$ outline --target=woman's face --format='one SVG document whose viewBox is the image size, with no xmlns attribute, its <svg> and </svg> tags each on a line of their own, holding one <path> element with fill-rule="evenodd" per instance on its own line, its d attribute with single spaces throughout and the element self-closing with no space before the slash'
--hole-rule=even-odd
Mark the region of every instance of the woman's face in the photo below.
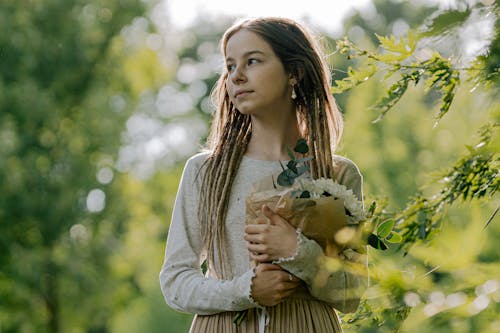
<svg viewBox="0 0 500 333">
<path fill-rule="evenodd" d="M 225 61 L 228 74 L 226 83 L 227 91 L 232 102 L 241 113 L 255 115 L 268 115 L 279 110 L 289 109 L 293 102 L 291 98 L 291 89 L 292 78 L 285 70 L 283 65 L 270 46 L 265 40 L 255 33 L 242 29 L 231 36 L 227 43 L 225 51 Z"/>
</svg>

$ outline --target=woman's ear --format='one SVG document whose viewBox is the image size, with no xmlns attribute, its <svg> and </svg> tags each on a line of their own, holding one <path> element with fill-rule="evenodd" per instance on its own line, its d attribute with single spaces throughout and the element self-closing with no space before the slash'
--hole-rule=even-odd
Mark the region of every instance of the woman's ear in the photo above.
<svg viewBox="0 0 500 333">
<path fill-rule="evenodd" d="M 289 75 L 289 77 L 291 81 L 292 84 L 296 84 L 301 81 L 304 75 L 304 71 L 305 73 L 303 66 L 301 66 L 299 65 L 292 69 Z"/>
<path fill-rule="evenodd" d="M 302 66 L 298 66 L 297 69 L 297 73 L 298 81 L 301 81 L 303 79 L 305 72 L 304 67 Z"/>
</svg>

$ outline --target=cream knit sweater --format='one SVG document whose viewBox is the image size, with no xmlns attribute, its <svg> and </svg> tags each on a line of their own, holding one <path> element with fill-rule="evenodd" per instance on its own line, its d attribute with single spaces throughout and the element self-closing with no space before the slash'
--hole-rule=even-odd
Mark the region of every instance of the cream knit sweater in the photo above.
<svg viewBox="0 0 500 333">
<path fill-rule="evenodd" d="M 245 221 L 245 200 L 253 184 L 267 175 L 281 173 L 281 165 L 276 161 L 261 161 L 244 156 L 232 187 L 226 221 L 227 249 L 232 277 L 225 280 L 217 280 L 209 269 L 205 277 L 199 267 L 204 259 L 203 243 L 200 237 L 200 228 L 197 218 L 198 194 L 200 190 L 201 177 L 196 177 L 198 171 L 209 153 L 200 153 L 190 158 L 185 166 L 178 191 L 172 216 L 167 242 L 164 262 L 160 274 L 161 289 L 168 305 L 179 311 L 204 315 L 227 311 L 237 311 L 259 306 L 250 297 L 251 284 L 254 274 L 243 237 Z M 321 258 L 324 254 L 320 246 L 315 242 L 298 233 L 298 248 L 295 257 L 280 260 L 279 264 L 285 269 L 305 281 L 307 288 L 296 293 L 293 297 L 314 298 L 327 302 L 341 312 L 350 312 L 355 310 L 359 301 L 359 293 L 346 293 L 352 288 L 362 290 L 367 278 L 342 271 L 327 274 L 327 282 L 320 285 L 315 284 L 316 277 L 324 272 L 319 264 Z M 334 170 L 336 180 L 350 189 L 362 201 L 362 177 L 356 165 L 348 159 L 335 155 L 334 160 L 335 166 Z M 347 260 L 357 260 L 357 254 L 346 254 Z"/>
</svg>

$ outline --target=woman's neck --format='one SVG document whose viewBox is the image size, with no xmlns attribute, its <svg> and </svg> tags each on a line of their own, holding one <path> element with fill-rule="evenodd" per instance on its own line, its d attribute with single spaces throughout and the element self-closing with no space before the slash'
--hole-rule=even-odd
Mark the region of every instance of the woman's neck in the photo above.
<svg viewBox="0 0 500 333">
<path fill-rule="evenodd" d="M 290 159 L 287 151 L 287 147 L 293 148 L 300 137 L 301 137 L 296 117 L 289 117 L 286 119 L 280 119 L 280 121 L 265 122 L 252 118 L 252 133 L 250 141 L 247 147 L 245 155 L 254 159 L 274 161 L 281 160 L 286 160 Z"/>
</svg>

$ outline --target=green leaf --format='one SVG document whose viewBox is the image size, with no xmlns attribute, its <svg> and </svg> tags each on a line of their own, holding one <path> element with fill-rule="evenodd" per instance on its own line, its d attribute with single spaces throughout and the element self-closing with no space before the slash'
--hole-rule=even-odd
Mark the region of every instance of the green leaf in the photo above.
<svg viewBox="0 0 500 333">
<path fill-rule="evenodd" d="M 306 190 L 305 190 L 300 194 L 299 198 L 310 198 L 311 196 L 310 197 L 310 192 Z"/>
<path fill-rule="evenodd" d="M 296 175 L 293 174 L 293 171 L 286 169 L 278 175 L 277 181 L 280 186 L 289 186 L 293 185 Z"/>
<path fill-rule="evenodd" d="M 200 267 L 202 271 L 202 272 L 204 276 L 207 270 L 207 262 L 208 261 L 204 260 L 201 265 Z"/>
<path fill-rule="evenodd" d="M 419 234 L 421 239 L 425 239 L 427 235 L 426 229 L 426 225 L 424 224 L 420 224 L 419 227 Z"/>
<path fill-rule="evenodd" d="M 375 234 L 371 233 L 368 237 L 368 244 L 374 248 L 377 249 L 381 250 L 385 250 L 388 248 L 386 244 L 378 237 Z"/>
<path fill-rule="evenodd" d="M 309 146 L 308 148 L 307 141 L 303 138 L 301 138 L 297 141 L 294 151 L 301 154 L 306 154 L 309 150 Z"/>
<path fill-rule="evenodd" d="M 393 226 L 394 228 L 395 221 L 391 219 L 390 219 L 383 222 L 378 225 L 376 233 L 382 239 L 387 237 L 392 230 Z"/>
<path fill-rule="evenodd" d="M 369 207 L 368 212 L 368 217 L 372 217 L 375 211 L 377 203 L 375 202 L 377 201 L 373 201 Z"/>
<path fill-rule="evenodd" d="M 309 166 L 307 165 L 303 165 L 297 168 L 297 173 L 296 177 L 297 177 L 301 175 L 307 171 L 309 170 Z"/>
<path fill-rule="evenodd" d="M 403 37 L 396 40 L 395 36 L 385 37 L 376 35 L 380 42 L 380 46 L 390 53 L 381 55 L 377 55 L 376 58 L 380 61 L 388 63 L 399 62 L 407 58 L 414 53 L 418 40 L 417 36 L 414 32 L 410 31 L 408 34 L 406 41 Z"/>
<path fill-rule="evenodd" d="M 335 80 L 335 85 L 331 89 L 332 94 L 338 94 L 345 91 L 349 90 L 362 83 L 366 81 L 376 73 L 377 69 L 373 63 L 369 63 L 369 64 L 357 70 L 353 70 L 350 66 L 348 72 L 348 76 L 341 80 Z"/>
<path fill-rule="evenodd" d="M 287 163 L 287 167 L 296 174 L 298 173 L 297 166 L 297 162 L 294 160 L 292 160 Z"/>
<path fill-rule="evenodd" d="M 400 234 L 393 231 L 391 231 L 391 232 L 387 238 L 385 238 L 385 240 L 391 243 L 401 243 L 403 239 L 403 238 Z"/>
</svg>

